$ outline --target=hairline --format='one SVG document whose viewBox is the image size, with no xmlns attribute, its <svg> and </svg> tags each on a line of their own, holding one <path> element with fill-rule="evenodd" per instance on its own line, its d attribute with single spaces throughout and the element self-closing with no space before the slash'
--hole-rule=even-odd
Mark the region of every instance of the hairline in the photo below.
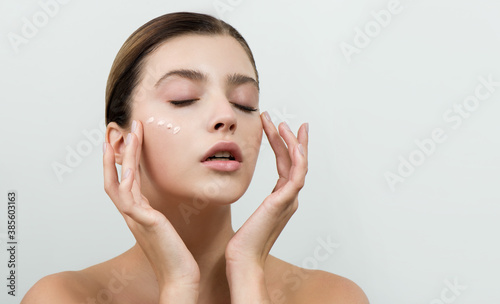
<svg viewBox="0 0 500 304">
<path fill-rule="evenodd" d="M 138 73 L 134 86 L 133 90 L 130 92 L 133 97 L 137 88 L 144 79 L 144 74 L 146 71 L 146 67 L 149 60 L 158 49 L 168 42 L 177 38 L 189 36 L 219 36 L 223 37 L 225 36 L 234 39 L 243 49 L 247 58 L 250 62 L 255 78 L 251 77 L 255 82 L 255 85 L 260 93 L 260 88 L 258 76 L 256 69 L 252 62 L 252 59 L 248 53 L 244 46 L 237 38 L 233 37 L 227 29 L 224 29 L 224 32 L 220 33 L 198 32 L 190 32 L 184 33 L 171 37 L 166 38 L 160 42 L 153 46 L 143 54 L 136 66 Z M 154 86 L 156 87 L 156 82 Z M 133 100 L 130 101 L 133 102 Z"/>
</svg>

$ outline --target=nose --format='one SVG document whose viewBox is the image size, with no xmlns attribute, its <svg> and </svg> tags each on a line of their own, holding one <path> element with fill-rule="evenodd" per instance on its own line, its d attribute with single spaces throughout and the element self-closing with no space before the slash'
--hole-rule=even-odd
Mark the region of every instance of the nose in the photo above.
<svg viewBox="0 0 500 304">
<path fill-rule="evenodd" d="M 230 103 L 226 101 L 226 105 L 218 105 L 214 110 L 214 117 L 211 123 L 211 128 L 213 132 L 227 132 L 234 133 L 236 130 L 236 124 L 237 126 L 236 117 L 234 111 L 231 107 Z"/>
<path fill-rule="evenodd" d="M 233 106 L 229 102 L 227 99 L 224 98 L 218 102 L 214 103 L 213 114 L 212 119 L 209 125 L 211 132 L 226 132 L 235 133 L 237 126 L 237 121 Z"/>
<path fill-rule="evenodd" d="M 214 126 L 214 130 L 216 131 L 221 130 L 219 131 L 225 130 L 227 129 L 233 133 L 236 127 L 236 123 L 234 122 L 225 121 L 223 122 L 219 122 Z"/>
</svg>

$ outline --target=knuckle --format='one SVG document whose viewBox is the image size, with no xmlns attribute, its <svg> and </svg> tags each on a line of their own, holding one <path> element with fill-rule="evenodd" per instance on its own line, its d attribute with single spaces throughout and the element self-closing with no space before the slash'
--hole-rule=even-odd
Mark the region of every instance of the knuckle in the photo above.
<svg viewBox="0 0 500 304">
<path fill-rule="evenodd" d="M 297 190 L 301 190 L 303 187 L 305 183 L 304 179 L 300 179 L 294 182 L 295 186 L 295 187 Z"/>
<path fill-rule="evenodd" d="M 128 216 L 131 216 L 133 212 L 133 210 L 132 206 L 131 206 L 127 204 L 126 204 L 122 206 L 121 211 L 124 214 Z"/>
<path fill-rule="evenodd" d="M 119 192 L 124 194 L 125 193 L 128 191 L 127 188 L 127 184 L 126 186 L 124 182 L 121 182 L 118 187 Z"/>
<path fill-rule="evenodd" d="M 111 187 L 111 185 L 108 181 L 104 181 L 104 190 L 109 196 L 112 192 Z"/>
</svg>

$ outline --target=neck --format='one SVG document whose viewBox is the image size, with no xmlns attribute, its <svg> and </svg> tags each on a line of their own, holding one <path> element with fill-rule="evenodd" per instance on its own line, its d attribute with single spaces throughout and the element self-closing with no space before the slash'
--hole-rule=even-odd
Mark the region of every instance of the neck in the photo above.
<svg viewBox="0 0 500 304">
<path fill-rule="evenodd" d="M 232 228 L 231 215 L 231 208 L 230 204 L 220 205 L 208 201 L 202 202 L 193 202 L 193 200 L 173 197 L 165 198 L 151 197 L 150 202 L 151 206 L 165 215 L 176 230 L 195 259 L 199 262 L 203 262 L 207 257 L 215 255 L 223 257 L 227 243 L 235 233 Z"/>
<path fill-rule="evenodd" d="M 200 287 L 200 296 L 204 296 L 205 299 L 215 297 L 219 299 L 229 297 L 229 289 L 226 276 L 225 250 L 228 242 L 235 233 L 232 228 L 231 217 L 231 208 L 229 204 L 223 205 L 214 204 L 213 202 L 207 202 L 195 204 L 192 201 L 169 197 L 168 199 L 147 195 L 148 199 L 152 207 L 163 213 L 174 227 L 195 259 L 199 267 L 201 276 Z M 154 274 L 145 255 L 140 246 L 136 243 L 132 249 L 133 255 L 140 264 L 142 269 L 149 269 L 150 273 L 148 277 L 155 278 Z"/>
</svg>

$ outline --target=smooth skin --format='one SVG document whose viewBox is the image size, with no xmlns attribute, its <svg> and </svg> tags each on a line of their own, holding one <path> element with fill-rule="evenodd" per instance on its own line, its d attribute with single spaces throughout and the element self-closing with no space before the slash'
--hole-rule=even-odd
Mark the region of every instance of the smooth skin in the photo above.
<svg viewBox="0 0 500 304">
<path fill-rule="evenodd" d="M 246 54 L 237 41 L 228 36 L 209 36 L 185 35 L 168 41 L 156 50 L 147 60 L 144 74 L 134 99 L 131 129 L 122 129 L 113 122 L 108 125 L 103 160 L 105 190 L 121 214 L 137 242 L 130 250 L 110 260 L 79 271 L 67 271 L 47 276 L 36 283 L 25 296 L 22 303 L 227 303 L 368 303 L 366 296 L 356 284 L 347 279 L 324 271 L 303 269 L 269 255 L 270 249 L 287 223 L 298 207 L 298 194 L 304 185 L 307 168 L 308 142 L 308 124 L 301 124 L 296 136 L 284 122 L 277 129 L 266 113 L 242 111 L 239 105 L 258 108 L 258 90 L 254 84 L 247 82 L 234 84 L 227 81 L 228 76 L 238 74 L 255 79 L 255 74 Z M 273 190 L 238 231 L 234 232 L 231 225 L 230 204 L 238 200 L 246 191 L 253 175 L 263 130 L 275 154 L 279 178 Z M 234 141 L 242 148 L 243 156 L 242 166 L 238 171 L 222 173 L 202 166 L 198 159 L 208 148 L 220 140 Z M 171 117 L 182 130 L 174 135 L 155 125 L 143 123 L 152 115 Z M 176 76 L 157 82 L 165 72 L 180 69 L 200 71 L 207 77 L 202 80 Z M 198 100 L 180 108 L 164 101 L 192 99 Z M 188 206 L 199 209 L 187 218 L 179 212 L 179 206 Z M 201 207 L 192 200 L 203 192 L 208 202 Z M 208 183 L 219 186 L 218 190 L 208 195 L 206 189 Z M 118 179 L 115 163 L 122 164 L 122 177 Z"/>
</svg>

